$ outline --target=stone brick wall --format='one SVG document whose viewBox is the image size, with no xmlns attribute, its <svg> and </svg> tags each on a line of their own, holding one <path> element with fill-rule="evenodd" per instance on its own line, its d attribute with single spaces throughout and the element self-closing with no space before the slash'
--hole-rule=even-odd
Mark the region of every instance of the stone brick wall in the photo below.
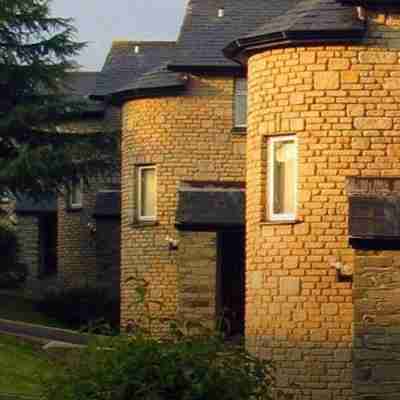
<svg viewBox="0 0 400 400">
<path fill-rule="evenodd" d="M 38 281 L 40 257 L 39 252 L 40 251 L 39 244 L 39 221 L 38 217 L 32 216 L 18 216 L 17 234 L 18 246 L 19 246 L 18 253 L 18 258 L 20 263 L 25 264 L 28 270 L 28 275 L 26 283 L 27 293 L 29 295 L 34 295 L 38 288 L 39 283 Z"/>
<path fill-rule="evenodd" d="M 104 248 L 102 254 L 97 254 L 98 245 L 96 244 L 98 239 L 104 242 L 106 234 L 110 234 L 108 243 L 119 239 L 119 221 L 114 224 L 110 230 L 102 224 L 97 227 L 95 218 L 93 218 L 97 192 L 100 190 L 119 189 L 120 185 L 120 178 L 118 172 L 114 178 L 104 178 L 92 179 L 89 185 L 84 188 L 82 209 L 73 210 L 69 209 L 66 196 L 59 196 L 58 203 L 58 279 L 59 286 L 69 288 L 90 286 L 109 287 L 116 296 L 116 287 L 119 283 L 119 252 L 113 251 L 112 246 Z M 121 111 L 119 107 L 107 106 L 104 119 L 96 118 L 72 122 L 66 127 L 72 132 L 100 132 L 104 130 L 119 130 L 121 125 Z M 113 267 L 105 268 L 112 263 Z M 110 274 L 115 275 L 111 280 Z M 117 241 L 114 246 L 119 246 Z"/>
<path fill-rule="evenodd" d="M 179 316 L 183 321 L 190 321 L 196 319 L 196 323 L 201 322 L 205 327 L 214 328 L 217 316 L 216 302 L 217 278 L 217 233 L 193 232 L 184 232 L 180 234 L 180 248 L 178 261 L 179 267 L 178 292 Z"/>
<path fill-rule="evenodd" d="M 58 273 L 50 278 L 39 278 L 40 249 L 39 232 L 39 218 L 34 216 L 20 215 L 18 219 L 18 240 L 20 244 L 20 260 L 27 265 L 30 272 L 26 287 L 28 296 L 39 297 L 49 288 L 57 289 L 90 286 L 105 287 L 109 289 L 114 297 L 119 297 L 120 237 L 120 223 L 119 219 L 103 221 L 96 228 L 96 221 L 93 217 L 96 195 L 99 190 L 120 189 L 120 177 L 118 171 L 113 178 L 106 178 L 92 179 L 90 186 L 86 186 L 83 198 L 83 208 L 78 210 L 69 210 L 65 197 L 60 195 L 58 201 L 58 221 L 57 228 L 58 232 L 57 245 Z M 96 133 L 106 130 L 121 130 L 121 108 L 107 105 L 104 117 L 85 117 L 80 120 L 71 120 L 63 124 L 63 129 L 71 134 L 86 133 Z"/>
<path fill-rule="evenodd" d="M 95 221 L 92 215 L 94 210 L 97 188 L 99 186 L 93 183 L 90 187 L 85 187 L 83 193 L 82 208 L 74 210 L 69 209 L 68 200 L 61 195 L 58 200 L 58 243 L 57 247 L 58 259 L 58 279 L 61 285 L 67 288 L 91 286 L 95 284 L 97 275 L 96 262 L 96 240 L 95 235 L 90 228 L 89 223 L 95 227 Z"/>
<path fill-rule="evenodd" d="M 245 136 L 232 133 L 233 123 L 233 101 L 234 79 L 202 76 L 190 76 L 188 89 L 184 94 L 178 97 L 139 99 L 127 102 L 123 108 L 122 179 L 122 263 L 121 288 L 122 304 L 121 309 L 123 326 L 140 314 L 130 307 L 134 298 L 134 282 L 125 283 L 127 278 L 137 273 L 149 283 L 148 291 L 149 295 L 148 304 L 152 300 L 160 301 L 162 305 L 161 309 L 154 303 L 153 314 L 160 317 L 176 318 L 179 307 L 186 315 L 185 296 L 181 297 L 183 304 L 179 304 L 178 291 L 179 259 L 184 259 L 183 240 L 178 251 L 170 251 L 165 237 L 180 238 L 174 226 L 177 203 L 177 192 L 180 181 L 243 181 L 245 161 Z M 136 179 L 137 167 L 144 164 L 155 164 L 157 168 L 157 224 L 148 226 L 138 223 L 136 216 Z M 192 307 L 193 313 L 198 313 L 200 317 L 213 306 L 210 302 L 207 307 Z M 166 327 L 161 323 L 155 330 L 162 333 Z M 205 235 L 205 245 L 208 249 L 209 238 Z M 193 284 L 203 284 L 194 280 L 197 274 L 193 274 Z M 210 268 L 203 263 L 205 271 Z M 182 274 L 186 267 L 182 267 Z"/>
<path fill-rule="evenodd" d="M 354 358 L 354 375 L 353 379 L 354 399 L 394 400 L 398 399 L 400 391 L 400 301 L 400 251 L 357 251 L 355 262 L 354 295 L 355 319 Z"/>
<path fill-rule="evenodd" d="M 354 400 L 373 398 L 377 400 L 396 399 L 400 392 L 400 359 L 399 355 L 400 347 L 400 247 L 397 239 L 387 240 L 368 239 L 359 241 L 353 244 L 358 249 L 355 254 L 354 287 L 353 295 L 354 303 L 354 371 L 353 378 Z M 369 178 L 367 179 L 351 179 L 347 186 L 347 193 L 353 197 L 371 199 L 390 199 L 391 205 L 400 202 L 400 178 Z"/>
<path fill-rule="evenodd" d="M 338 281 L 334 266 L 337 262 L 354 266 L 354 254 L 348 243 L 347 219 L 348 201 L 345 189 L 346 176 L 400 176 L 399 152 L 400 146 L 399 101 L 400 85 L 399 54 L 400 34 L 396 17 L 371 15 L 369 23 L 370 31 L 365 45 L 277 49 L 253 55 L 249 60 L 249 118 L 247 152 L 247 315 L 246 333 L 249 347 L 277 361 L 278 371 L 278 391 L 291 393 L 301 399 L 350 399 L 352 395 L 352 366 L 351 359 L 353 308 L 351 283 Z M 269 136 L 296 134 L 298 139 L 299 179 L 298 214 L 296 223 L 272 224 L 268 222 L 266 189 L 268 184 L 266 143 Z"/>
</svg>

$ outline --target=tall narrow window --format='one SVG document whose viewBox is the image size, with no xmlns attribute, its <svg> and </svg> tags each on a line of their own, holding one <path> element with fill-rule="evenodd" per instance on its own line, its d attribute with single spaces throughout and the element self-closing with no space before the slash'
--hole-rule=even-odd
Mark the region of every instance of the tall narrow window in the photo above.
<svg viewBox="0 0 400 400">
<path fill-rule="evenodd" d="M 70 208 L 75 209 L 77 209 L 82 208 L 83 202 L 82 186 L 82 182 L 81 180 L 77 180 L 71 184 L 69 195 L 69 204 Z"/>
<path fill-rule="evenodd" d="M 282 137 L 271 138 L 269 142 L 269 193 L 270 219 L 275 221 L 282 220 L 293 220 L 296 218 L 297 198 L 297 141 L 294 135 Z"/>
<path fill-rule="evenodd" d="M 143 166 L 138 168 L 138 219 L 141 221 L 152 221 L 156 220 L 156 166 Z"/>
<path fill-rule="evenodd" d="M 235 128 L 245 128 L 247 125 L 247 78 L 237 78 L 235 81 L 235 92 L 234 115 L 234 122 Z"/>
</svg>

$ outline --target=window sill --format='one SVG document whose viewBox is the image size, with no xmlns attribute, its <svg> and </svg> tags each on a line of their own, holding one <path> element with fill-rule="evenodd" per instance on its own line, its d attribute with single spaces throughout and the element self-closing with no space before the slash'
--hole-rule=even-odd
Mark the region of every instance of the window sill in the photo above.
<svg viewBox="0 0 400 400">
<path fill-rule="evenodd" d="M 295 220 L 289 220 L 273 221 L 269 221 L 261 222 L 260 225 L 263 226 L 283 225 L 294 225 L 299 224 L 304 222 L 302 221 L 297 219 Z"/>
<path fill-rule="evenodd" d="M 159 225 L 159 222 L 157 221 L 136 221 L 131 224 L 131 228 L 137 229 L 149 227 L 154 227 Z"/>
<path fill-rule="evenodd" d="M 233 127 L 231 131 L 233 133 L 231 134 L 240 135 L 246 135 L 247 133 L 247 127 Z"/>
</svg>

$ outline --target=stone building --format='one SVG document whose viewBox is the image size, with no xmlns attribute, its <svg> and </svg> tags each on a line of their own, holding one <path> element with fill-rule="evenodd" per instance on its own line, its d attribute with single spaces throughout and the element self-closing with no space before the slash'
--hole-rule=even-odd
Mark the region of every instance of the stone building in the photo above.
<svg viewBox="0 0 400 400">
<path fill-rule="evenodd" d="M 398 275 L 399 202 L 400 88 L 400 6 L 396 1 L 348 0 L 324 0 L 216 1 L 190 0 L 177 43 L 169 47 L 169 55 L 150 70 L 137 74 L 119 86 L 106 89 L 108 102 L 122 107 L 121 325 L 143 322 L 135 305 L 135 284 L 146 285 L 146 302 L 153 314 L 165 319 L 195 319 L 213 324 L 219 315 L 225 315 L 228 333 L 245 333 L 247 348 L 277 363 L 276 399 L 398 399 L 400 390 Z M 159 334 L 166 332 L 166 323 L 158 322 L 152 328 Z M 139 56 L 143 48 L 138 44 L 133 51 Z"/>
<path fill-rule="evenodd" d="M 115 243 L 120 243 L 120 191 L 119 176 L 111 178 L 92 179 L 89 185 L 79 182 L 73 183 L 70 190 L 66 190 L 64 195 L 57 196 L 53 194 L 44 195 L 39 199 L 33 199 L 23 195 L 18 196 L 15 205 L 20 262 L 27 266 L 28 274 L 25 287 L 27 296 L 40 297 L 49 290 L 79 287 L 103 287 L 109 289 L 112 296 L 119 297 L 119 251 L 115 251 Z M 79 132 L 96 134 L 112 127 L 107 106 L 102 100 L 89 100 L 89 95 L 94 91 L 97 80 L 101 77 L 99 73 L 83 72 L 74 72 L 69 75 L 65 87 L 65 95 L 85 103 L 80 115 L 65 123 L 64 129 L 72 133 Z M 112 129 L 119 129 L 119 121 L 114 119 Z"/>
<path fill-rule="evenodd" d="M 120 210 L 121 206 L 120 185 L 120 173 L 115 173 L 110 177 L 90 180 L 89 184 L 78 182 L 72 185 L 71 190 L 59 196 L 50 195 L 42 197 L 39 201 L 22 196 L 16 201 L 16 211 L 18 218 L 18 232 L 20 247 L 20 261 L 28 266 L 29 272 L 26 284 L 26 294 L 38 298 L 50 289 L 97 287 L 106 288 L 112 296 L 119 298 L 120 288 Z M 73 96 L 79 101 L 84 100 L 88 105 L 76 119 L 67 122 L 65 127 L 72 132 L 90 132 L 94 134 L 107 130 L 119 131 L 121 127 L 121 114 L 119 105 L 113 105 L 106 96 L 108 91 L 128 84 L 131 80 L 167 60 L 174 43 L 166 42 L 144 42 L 116 41 L 112 45 L 101 73 L 78 72 L 70 74 L 66 87 L 66 95 Z M 140 45 L 140 53 L 136 51 Z"/>
<path fill-rule="evenodd" d="M 122 105 L 122 211 L 121 316 L 124 327 L 136 322 L 142 314 L 133 310 L 135 278 L 146 286 L 153 317 L 190 319 L 194 318 L 212 326 L 218 315 L 226 311 L 230 333 L 241 334 L 244 328 L 244 214 L 246 87 L 242 68 L 224 57 L 218 45 L 212 46 L 198 60 L 195 38 L 205 34 L 204 41 L 212 40 L 212 32 L 199 21 L 187 14 L 178 43 L 168 49 L 168 58 L 153 69 L 133 79 L 124 86 L 109 93 L 110 102 Z M 168 325 L 156 320 L 154 328 L 159 333 L 164 332 Z M 206 8 L 210 18 L 214 18 L 215 8 L 212 4 Z M 194 7 L 201 10 L 206 3 L 194 2 Z M 138 55 L 147 49 L 138 46 Z M 204 69 L 201 64 L 211 62 Z"/>
</svg>

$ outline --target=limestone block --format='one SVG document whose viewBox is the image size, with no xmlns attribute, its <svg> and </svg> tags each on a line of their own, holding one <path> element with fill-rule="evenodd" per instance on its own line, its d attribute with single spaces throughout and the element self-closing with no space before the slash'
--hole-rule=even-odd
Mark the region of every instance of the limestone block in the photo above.
<svg viewBox="0 0 400 400">
<path fill-rule="evenodd" d="M 314 86 L 315 90 L 335 90 L 339 89 L 340 85 L 339 73 L 335 71 L 327 71 L 323 72 L 316 72 L 314 76 Z"/>
<path fill-rule="evenodd" d="M 327 303 L 322 305 L 322 313 L 323 315 L 332 316 L 337 315 L 339 310 L 338 304 L 334 303 Z"/>
<path fill-rule="evenodd" d="M 389 90 L 399 90 L 400 88 L 400 78 L 387 78 L 384 83 L 383 85 L 384 89 Z"/>
<path fill-rule="evenodd" d="M 388 52 L 384 51 L 380 52 L 372 51 L 366 51 L 364 52 L 360 52 L 359 57 L 360 63 L 371 64 L 395 64 L 397 61 L 397 54 L 393 52 Z"/>
<path fill-rule="evenodd" d="M 284 277 L 280 278 L 280 295 L 285 296 L 296 296 L 300 294 L 300 279 L 296 277 Z"/>
<path fill-rule="evenodd" d="M 312 400 L 331 400 L 332 398 L 332 392 L 328 390 L 313 390 L 312 393 Z"/>
<path fill-rule="evenodd" d="M 369 138 L 359 137 L 354 137 L 356 138 L 352 138 L 352 148 L 355 149 L 367 150 L 370 146 L 370 140 Z"/>
<path fill-rule="evenodd" d="M 290 104 L 295 105 L 305 104 L 304 103 L 305 97 L 304 93 L 300 92 L 294 93 L 292 93 L 290 97 Z"/>
<path fill-rule="evenodd" d="M 300 64 L 302 65 L 307 64 L 315 64 L 316 58 L 316 53 L 314 52 L 308 51 L 306 52 L 302 52 L 300 55 Z"/>
<path fill-rule="evenodd" d="M 304 131 L 305 127 L 305 123 L 304 119 L 300 118 L 295 118 L 297 119 L 291 119 L 290 122 L 290 130 L 294 132 L 297 132 Z"/>
<path fill-rule="evenodd" d="M 350 60 L 345 58 L 333 58 L 329 60 L 329 69 L 332 70 L 348 70 L 350 66 Z"/>
<path fill-rule="evenodd" d="M 353 117 L 361 117 L 365 115 L 365 106 L 362 104 L 349 104 L 347 107 L 347 112 L 348 116 Z"/>
<path fill-rule="evenodd" d="M 249 273 L 249 283 L 251 288 L 256 289 L 261 289 L 263 286 L 263 273 L 260 271 L 251 271 L 253 272 Z"/>
<path fill-rule="evenodd" d="M 345 83 L 358 83 L 360 78 L 360 74 L 358 72 L 354 71 L 343 71 L 341 74 L 342 82 Z"/>
<path fill-rule="evenodd" d="M 352 351 L 349 349 L 337 349 L 334 354 L 334 358 L 336 362 L 350 362 L 352 359 Z"/>
<path fill-rule="evenodd" d="M 366 117 L 364 118 L 355 118 L 354 121 L 354 125 L 356 129 L 365 130 L 388 130 L 392 128 L 393 124 L 393 123 L 392 119 L 388 118 L 380 118 Z"/>
</svg>

